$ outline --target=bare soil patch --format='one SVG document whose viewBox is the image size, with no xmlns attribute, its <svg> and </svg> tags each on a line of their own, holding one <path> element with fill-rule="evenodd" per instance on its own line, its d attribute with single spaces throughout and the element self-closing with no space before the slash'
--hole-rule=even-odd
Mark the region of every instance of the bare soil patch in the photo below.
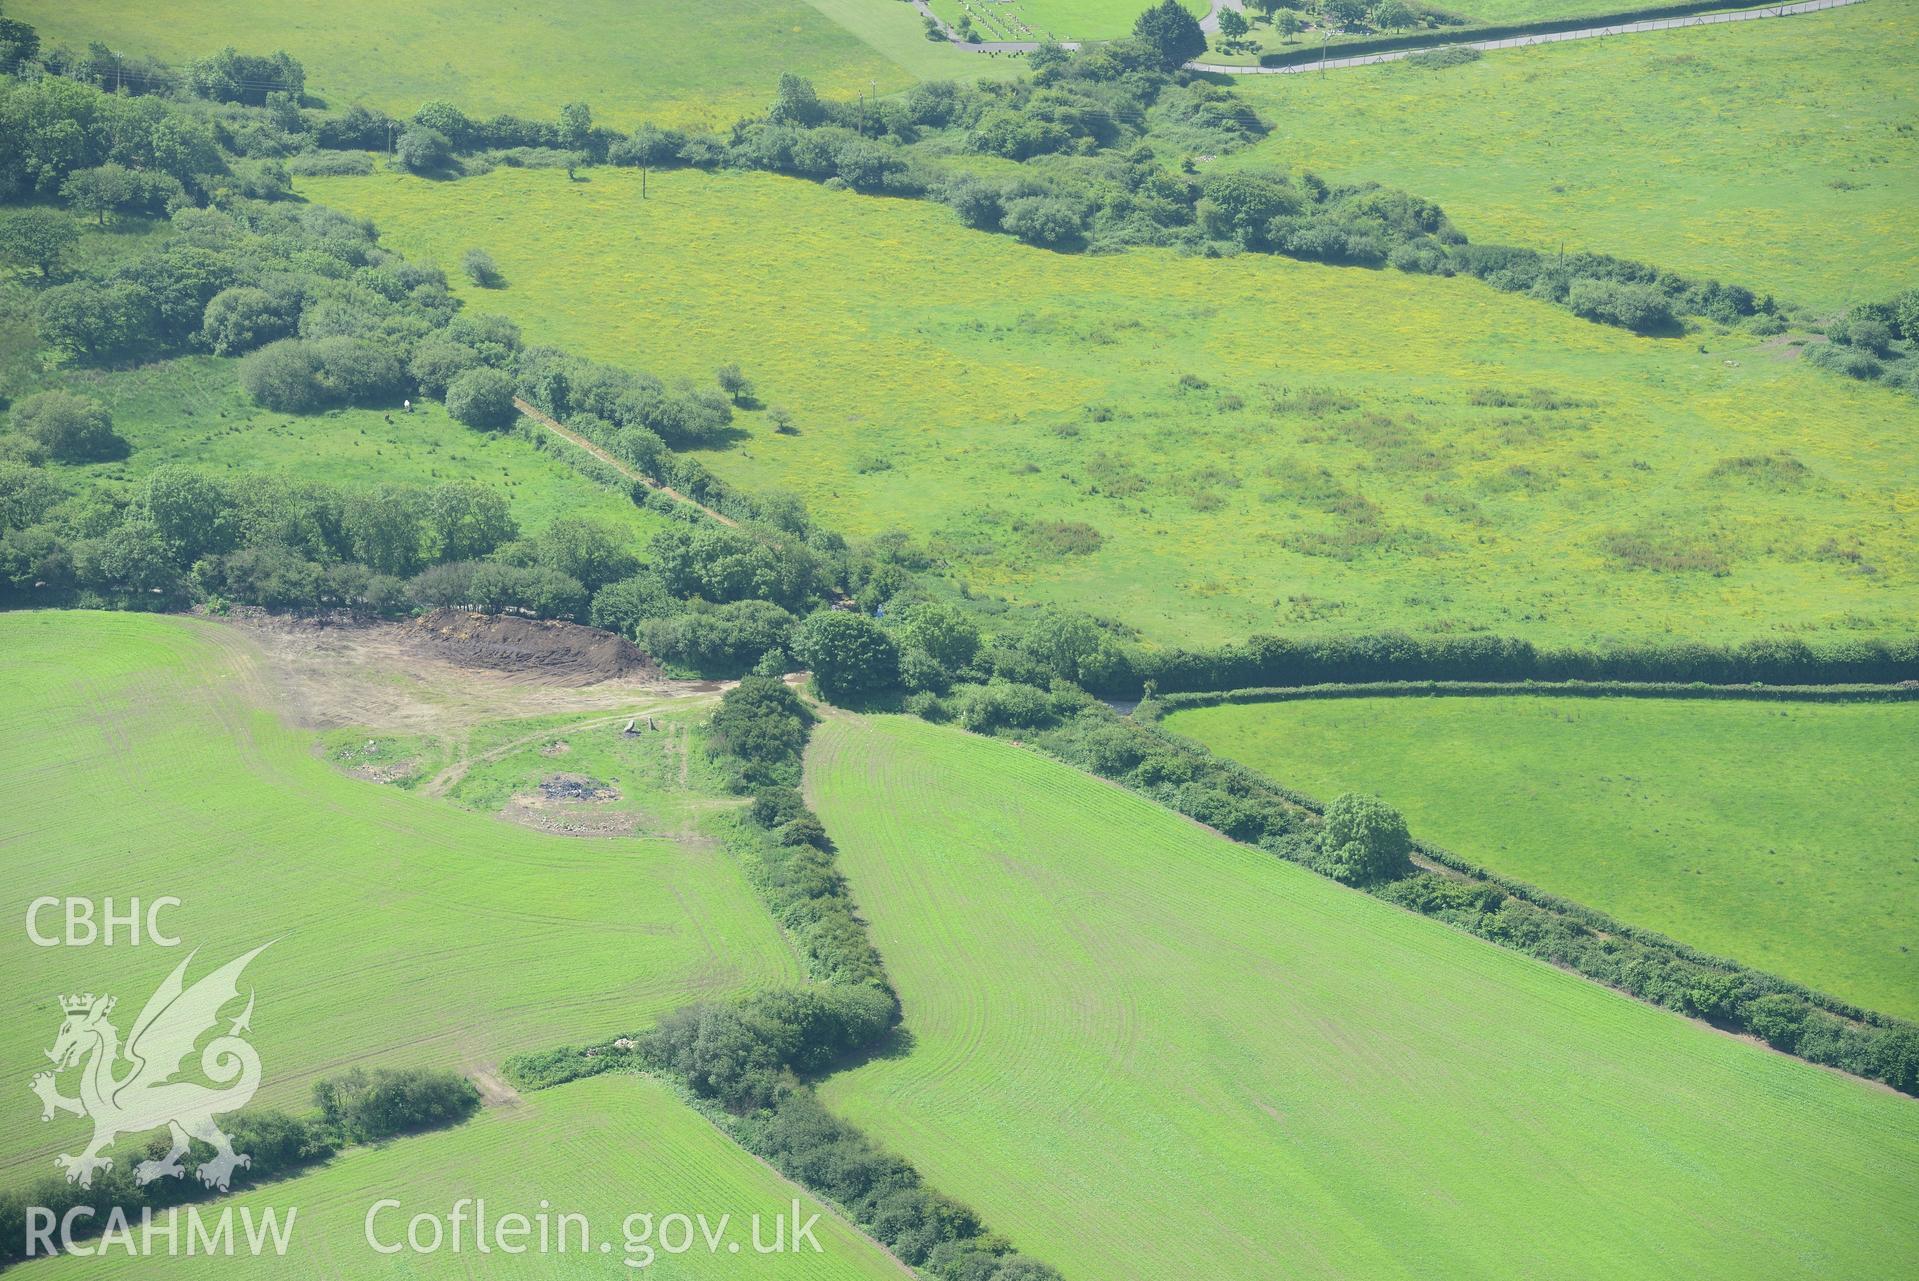
<svg viewBox="0 0 1919 1281">
<path fill-rule="evenodd" d="M 631 811 L 609 808 L 622 799 L 620 791 L 607 783 L 578 774 L 563 773 L 544 777 L 534 793 L 514 796 L 500 813 L 501 818 L 553 834 L 580 837 L 606 837 L 631 835 L 639 828 L 641 816 Z"/>
<path fill-rule="evenodd" d="M 481 1096 L 482 1105 L 486 1107 L 517 1106 L 522 1102 L 521 1095 L 510 1085 L 505 1082 L 494 1067 L 474 1070 L 469 1076 Z"/>
<path fill-rule="evenodd" d="M 358 725 L 379 732 L 443 737 L 457 744 L 464 729 L 505 719 L 616 711 L 632 714 L 679 703 L 689 696 L 707 700 L 730 684 L 665 679 L 649 664 L 627 667 L 631 660 L 616 654 L 611 667 L 626 667 L 624 673 L 585 683 L 577 675 L 600 661 L 589 657 L 571 675 L 556 679 L 552 664 L 532 664 L 523 669 L 459 662 L 414 623 L 356 621 L 348 615 L 291 617 L 249 609 L 210 620 L 241 643 L 241 653 L 263 660 L 244 669 L 248 682 L 259 681 L 258 699 L 293 725 L 318 731 Z M 582 627 L 593 639 L 586 651 L 616 636 Z"/>
<path fill-rule="evenodd" d="M 582 775 L 561 773 L 549 776 L 539 784 L 539 797 L 546 802 L 570 801 L 604 803 L 620 800 L 621 795 L 617 788 Z"/>
<path fill-rule="evenodd" d="M 512 671 L 524 678 L 541 679 L 557 684 L 583 685 L 658 671 L 656 663 L 618 634 L 570 623 L 441 609 L 407 624 L 428 651 L 459 664 Z"/>
</svg>

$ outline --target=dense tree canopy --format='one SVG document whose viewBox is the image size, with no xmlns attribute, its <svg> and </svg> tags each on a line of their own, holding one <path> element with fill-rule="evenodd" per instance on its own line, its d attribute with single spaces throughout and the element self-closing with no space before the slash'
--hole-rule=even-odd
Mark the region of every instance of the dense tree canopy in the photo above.
<svg viewBox="0 0 1919 1281">
<path fill-rule="evenodd" d="M 22 398 L 11 410 L 11 429 L 39 445 L 51 457 L 62 462 L 87 462 L 124 456 L 128 445 L 114 432 L 110 413 L 98 400 L 55 390 Z"/>
<path fill-rule="evenodd" d="M 37 272 L 42 280 L 51 280 L 61 272 L 68 254 L 78 239 L 78 232 L 71 220 L 49 210 L 30 209 L 10 212 L 0 217 L 0 261 L 17 268 L 29 268 Z"/>
<path fill-rule="evenodd" d="M 1375 797 L 1346 792 L 1326 807 L 1320 838 L 1320 854 L 1314 865 L 1325 873 L 1349 884 L 1367 884 L 1390 879 L 1410 872 L 1411 841 L 1404 819 L 1396 809 Z"/>
<path fill-rule="evenodd" d="M 1150 49 L 1161 67 L 1170 71 L 1197 57 L 1206 50 L 1206 38 L 1197 20 L 1175 0 L 1164 0 L 1159 4 L 1143 12 L 1134 23 L 1133 35 Z"/>
<path fill-rule="evenodd" d="M 855 697 L 883 691 L 898 684 L 898 649 L 892 637 L 874 620 L 856 612 L 828 610 L 809 615 L 795 632 L 793 642 L 795 657 L 809 669 L 821 692 L 830 697 Z"/>
</svg>

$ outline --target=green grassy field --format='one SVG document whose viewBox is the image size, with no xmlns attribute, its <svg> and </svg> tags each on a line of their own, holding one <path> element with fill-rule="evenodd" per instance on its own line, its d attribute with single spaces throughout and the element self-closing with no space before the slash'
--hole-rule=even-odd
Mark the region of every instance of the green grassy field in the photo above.
<svg viewBox="0 0 1919 1281">
<path fill-rule="evenodd" d="M 578 715 L 511 722 L 477 731 L 466 745 L 472 764 L 445 793 L 452 802 L 480 813 L 507 813 L 526 823 L 629 829 L 635 834 L 696 839 L 701 816 L 740 805 L 714 778 L 698 727 L 712 707 L 696 701 L 685 711 L 667 711 L 638 718 L 640 732 L 631 737 L 613 731 L 630 718 L 615 715 L 606 726 L 577 732 Z M 587 803 L 530 808 L 517 799 L 534 795 L 556 772 L 604 785 L 618 794 Z"/>
<path fill-rule="evenodd" d="M 979 79 L 1006 79 L 1022 73 L 1024 58 L 985 56 L 954 50 L 946 41 L 928 41 L 920 14 L 904 0 L 805 0 L 813 8 L 852 33 L 900 69 L 917 80 L 948 79 L 967 81 Z"/>
<path fill-rule="evenodd" d="M 970 17 L 979 40 L 1106 40 L 1130 35 L 1137 16 L 1150 5 L 1149 0 L 931 0 L 934 11 L 956 28 L 962 17 Z M 1614 13 L 1633 5 L 1605 0 L 1466 0 L 1443 7 L 1475 23 L 1499 23 L 1560 18 L 1589 13 Z M 1206 0 L 1182 0 L 1182 4 L 1196 16 L 1205 17 L 1210 7 Z M 1255 36 L 1267 33 L 1264 21 L 1255 24 Z M 1245 16 L 1252 19 L 1258 15 L 1249 5 Z M 1271 47 L 1280 47 L 1275 36 Z"/>
<path fill-rule="evenodd" d="M 1218 35 L 1210 36 L 1208 49 L 1201 62 L 1249 67 L 1261 65 L 1262 55 L 1279 53 L 1297 55 L 1310 49 L 1315 55 L 1324 47 L 1332 48 L 1335 58 L 1341 45 L 1384 37 L 1427 36 L 1438 42 L 1450 36 L 1463 41 L 1480 38 L 1472 29 L 1495 25 L 1553 22 L 1584 17 L 1611 19 L 1638 10 L 1661 8 L 1661 0 L 1466 0 L 1439 7 L 1463 21 L 1454 27 L 1428 28 L 1416 25 L 1403 28 L 1382 28 L 1366 23 L 1350 28 L 1334 22 L 1327 33 L 1314 6 L 1306 5 L 1294 11 L 1303 26 L 1289 37 L 1280 27 L 1277 10 L 1269 18 L 1248 4 L 1244 12 L 1251 25 L 1248 35 L 1230 47 L 1223 47 Z M 1751 7 L 1747 0 L 1723 0 L 1721 8 Z"/>
<path fill-rule="evenodd" d="M 39 948 L 20 927 L 32 898 L 75 895 L 182 899 L 165 921 L 209 967 L 276 939 L 248 971 L 260 998 L 253 1025 L 266 1073 L 259 1104 L 303 1108 L 315 1078 L 357 1064 L 483 1069 L 510 1053 L 637 1027 L 695 997 L 743 990 L 796 977 L 793 955 L 738 869 L 711 845 L 645 836 L 591 840 L 555 836 L 347 776 L 274 714 L 281 695 L 241 634 L 212 624 L 135 615 L 72 612 L 0 614 L 0 900 L 15 923 L 0 942 L 0 1071 L 23 1085 L 59 1027 L 58 993 L 87 990 L 118 994 L 127 1020 L 185 953 L 160 947 Z M 0 1181 L 41 1173 L 74 1142 L 81 1123 L 41 1126 L 35 1106 L 0 1108 Z"/>
<path fill-rule="evenodd" d="M 966 55 L 925 42 L 910 8 L 887 0 L 717 0 L 699 5 L 573 0 L 561 14 L 524 0 L 438 0 L 397 11 L 369 0 L 293 0 L 265 7 L 240 0 L 208 0 L 162 10 L 98 0 L 16 0 L 9 15 L 38 27 L 45 41 L 83 49 L 90 40 L 105 40 L 123 53 L 153 56 L 176 64 L 232 46 L 263 54 L 283 47 L 306 66 L 308 91 L 338 109 L 357 102 L 405 117 L 426 100 L 445 98 L 475 117 L 503 113 L 552 117 L 568 102 L 585 100 L 603 122 L 628 128 L 644 120 L 719 129 L 768 103 L 783 70 L 808 75 L 823 92 L 849 96 L 878 82 L 882 91 L 902 90 L 920 75 L 973 75 Z"/>
<path fill-rule="evenodd" d="M 734 1144 L 662 1086 L 644 1078 L 604 1075 L 489 1110 L 459 1129 L 349 1151 L 318 1172 L 202 1206 L 202 1212 L 298 1208 L 290 1247 L 284 1258 L 76 1257 L 33 1266 L 33 1274 L 51 1277 L 223 1277 L 318 1278 L 658 1276 L 676 1278 L 774 1277 L 805 1281 L 851 1281 L 912 1276 L 878 1247 Z M 376 1238 L 382 1246 L 402 1242 L 410 1216 L 430 1212 L 444 1220 L 461 1198 L 484 1198 L 490 1222 L 512 1213 L 584 1214 L 591 1231 L 584 1254 L 574 1227 L 565 1253 L 479 1254 L 469 1219 L 459 1254 L 448 1240 L 439 1253 L 377 1254 L 367 1243 L 365 1224 L 370 1208 L 387 1197 L 403 1203 L 375 1217 Z M 802 1216 L 822 1215 L 813 1232 L 821 1250 L 762 1255 L 752 1252 L 751 1219 L 761 1216 L 763 1242 L 772 1242 L 775 1216 L 786 1215 L 790 1241 L 792 1201 L 798 1197 Z M 660 1253 L 657 1223 L 672 1214 L 703 1215 L 717 1235 L 720 1216 L 731 1216 L 717 1253 L 710 1253 L 696 1227 L 690 1252 Z M 640 1240 L 628 1255 L 625 1222 L 634 1213 L 654 1216 L 653 1257 L 647 1262 Z M 678 1248 L 678 1224 L 668 1226 L 665 1239 Z"/>
<path fill-rule="evenodd" d="M 962 17 L 970 17 L 979 41 L 1083 40 L 1106 40 L 1130 35 L 1138 14 L 1151 6 L 1148 0 L 932 0 L 932 9 L 956 29 Z M 1182 6 L 1199 18 L 1208 12 L 1208 0 L 1181 0 Z"/>
<path fill-rule="evenodd" d="M 1282 163 L 1344 181 L 1380 181 L 1438 200 L 1470 238 L 1542 248 L 1605 252 L 1724 279 L 1822 310 L 1889 296 L 1919 279 L 1919 220 L 1913 213 L 1919 157 L 1919 102 L 1908 49 L 1919 6 L 1914 0 L 1875 1 L 1791 18 L 1496 51 L 1478 62 L 1434 72 L 1396 63 L 1329 74 L 1240 77 L 1234 87 L 1279 129 L 1263 143 L 1221 165 Z"/>
<path fill-rule="evenodd" d="M 1185 1275 L 1199 1258 L 1208 1277 L 1818 1277 L 1909 1274 L 1919 1263 L 1911 1206 L 1919 1191 L 1919 1117 L 1907 1099 L 1738 1041 L 1400 910 L 1210 833 L 1141 799 L 1012 745 L 906 719 L 837 717 L 815 733 L 808 785 L 903 1001 L 911 1049 L 827 1080 L 828 1102 L 1075 1281 Z"/>
<path fill-rule="evenodd" d="M 237 360 L 195 356 L 122 371 L 73 370 L 62 377 L 61 386 L 105 402 L 133 451 L 123 462 L 52 466 L 61 482 L 77 486 L 120 481 L 137 482 L 162 464 L 187 464 L 234 481 L 256 474 L 295 474 L 301 479 L 354 488 L 384 483 L 426 486 L 453 480 L 477 481 L 505 493 L 523 533 L 534 534 L 558 517 L 587 517 L 631 533 L 636 544 L 648 541 L 670 519 L 635 505 L 625 492 L 594 482 L 562 461 L 568 447 L 556 441 L 549 453 L 518 434 L 475 431 L 451 419 L 437 401 L 420 401 L 410 415 L 399 410 L 347 409 L 300 416 L 261 409 L 250 401 L 237 381 Z"/>
<path fill-rule="evenodd" d="M 1675 635 L 1708 641 L 1772 633 L 1902 633 L 1919 604 L 1919 542 L 1911 534 L 1916 465 L 1907 444 L 1919 414 L 1911 397 L 1800 367 L 1787 348 L 1746 339 L 1643 339 L 1471 281 L 1328 267 L 1260 256 L 1214 261 L 1147 250 L 1103 258 L 1056 254 L 965 229 L 939 205 L 865 197 L 766 174 L 655 173 L 641 202 L 637 174 L 603 169 L 576 183 L 555 172 L 505 171 L 447 184 L 389 174 L 301 183 L 309 198 L 376 219 L 395 249 L 449 266 L 470 246 L 488 248 L 511 283 L 483 301 L 521 322 L 529 337 L 661 373 L 708 379 L 716 365 L 740 361 L 765 401 L 792 410 L 799 434 L 777 436 L 763 413 L 740 416 L 748 440 L 706 460 L 731 481 L 797 490 L 830 525 L 856 535 L 908 529 L 970 584 L 1115 615 L 1162 642 L 1212 643 L 1263 629 L 1498 631 L 1555 643 Z M 1102 540 L 1091 553 L 1062 552 L 1044 522 L 1083 522 Z"/>
<path fill-rule="evenodd" d="M 1405 810 L 1414 833 L 1486 866 L 1704 949 L 1780 974 L 1864 1006 L 1909 1018 L 1919 1017 L 1919 958 L 1910 947 L 1919 925 L 1919 859 L 1910 836 L 1919 823 L 1919 705 L 1512 697 L 1293 700 L 1195 709 L 1171 715 L 1166 726 L 1309 794 L 1328 799 L 1346 790 L 1375 792 Z"/>
</svg>

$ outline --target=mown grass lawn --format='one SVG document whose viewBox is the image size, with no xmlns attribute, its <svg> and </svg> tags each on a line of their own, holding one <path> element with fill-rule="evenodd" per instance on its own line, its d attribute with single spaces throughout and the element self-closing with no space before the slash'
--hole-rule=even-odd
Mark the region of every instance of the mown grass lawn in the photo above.
<svg viewBox="0 0 1919 1281">
<path fill-rule="evenodd" d="M 172 618 L 79 612 L 0 614 L 0 897 L 15 924 L 0 939 L 0 1071 L 21 1083 L 23 1104 L 0 1111 L 0 1184 L 49 1173 L 54 1152 L 74 1150 L 85 1124 L 43 1125 L 23 1088 L 59 1029 L 58 993 L 93 990 L 119 996 L 121 1032 L 189 948 L 201 948 L 195 975 L 272 939 L 247 973 L 259 996 L 253 1027 L 265 1074 L 259 1105 L 304 1109 L 315 1079 L 355 1065 L 472 1069 L 497 1064 L 508 1054 L 635 1028 L 690 1000 L 794 979 L 796 961 L 738 869 L 706 847 L 653 836 L 589 840 L 546 835 L 447 803 L 348 777 L 315 751 L 314 736 L 278 719 L 275 688 L 241 635 L 213 624 Z M 163 920 L 184 947 L 42 948 L 30 943 L 23 925 L 31 899 L 72 895 L 181 899 Z"/>
<path fill-rule="evenodd" d="M 1554 250 L 1605 252 L 1737 283 L 1824 311 L 1891 296 L 1919 277 L 1919 217 L 1914 217 L 1915 171 L 1919 171 L 1919 95 L 1911 72 L 1910 37 L 1919 16 L 1916 0 L 1872 0 L 1862 4 L 1794 17 L 1495 51 L 1477 62 L 1432 72 L 1398 62 L 1326 74 L 1238 77 L 1234 87 L 1278 128 L 1263 144 L 1219 164 L 1285 164 L 1339 181 L 1378 181 L 1438 200 L 1470 238 Z"/>
<path fill-rule="evenodd" d="M 916 1163 L 936 1186 L 975 1205 L 995 1227 L 1079 1281 L 1187 1275 L 1198 1258 L 1207 1277 L 1809 1277 L 1910 1274 L 1919 1264 L 1909 1208 L 1919 1191 L 1919 1117 L 1907 1099 L 1723 1035 L 1406 912 L 1208 832 L 1146 801 L 1012 745 L 909 719 L 839 717 L 816 731 L 806 769 L 812 797 L 902 998 L 911 1048 L 829 1079 L 821 1088 L 831 1106 Z"/>
<path fill-rule="evenodd" d="M 291 1247 L 284 1257 L 185 1257 L 172 1257 L 134 1258 L 119 1252 L 34 1265 L 46 1277 L 383 1278 L 501 1278 L 636 1275 L 699 1279 L 762 1276 L 789 1281 L 865 1281 L 910 1275 L 869 1239 L 737 1146 L 661 1084 L 635 1076 L 600 1076 L 490 1109 L 460 1128 L 348 1151 L 317 1172 L 200 1206 L 203 1216 L 234 1207 L 237 1237 L 240 1211 L 297 1208 Z M 474 1205 L 468 1204 L 458 1252 L 446 1217 L 467 1198 L 484 1200 L 489 1226 L 510 1214 L 526 1215 L 536 1232 L 518 1241 L 526 1251 L 509 1255 L 492 1236 L 486 1254 L 475 1246 Z M 374 1214 L 373 1236 L 382 1247 L 405 1243 L 408 1222 L 416 1213 L 436 1216 L 445 1235 L 437 1253 L 377 1254 L 367 1241 L 367 1215 L 383 1198 L 401 1201 Z M 775 1218 L 786 1218 L 781 1240 L 793 1242 L 792 1202 L 797 1198 L 821 1248 L 763 1254 L 753 1251 L 752 1219 L 760 1216 L 762 1243 L 773 1243 Z M 691 1248 L 677 1254 L 661 1251 L 661 1219 L 702 1214 L 719 1243 L 711 1252 L 695 1221 Z M 592 1231 L 583 1254 L 577 1226 L 569 1228 L 564 1253 L 559 1248 L 561 1213 L 584 1215 Z M 547 1251 L 537 1250 L 540 1214 L 551 1226 Z M 664 1240 L 679 1250 L 683 1229 L 666 1223 Z M 626 1240 L 628 1217 L 649 1214 L 650 1224 L 632 1223 L 633 1247 Z"/>
<path fill-rule="evenodd" d="M 17 0 L 8 13 L 37 27 L 45 41 L 78 48 L 103 37 L 124 54 L 155 56 L 177 65 L 233 45 L 250 54 L 285 49 L 306 66 L 308 91 L 338 109 L 357 102 L 405 117 L 427 100 L 446 99 L 476 118 L 504 113 L 553 118 L 565 103 L 586 100 L 602 121 L 628 129 L 644 120 L 719 129 L 770 102 L 781 71 L 808 75 L 823 92 L 848 96 L 878 81 L 885 92 L 903 89 L 944 62 L 947 76 L 972 75 L 965 55 L 919 40 L 916 18 L 905 5 L 872 0 L 709 0 L 698 5 L 620 0 L 574 0 L 559 11 L 520 0 L 432 0 L 400 9 L 366 0 L 287 0 L 266 6 L 239 0 L 202 0 L 179 7 L 128 6 L 96 0 Z M 871 44 L 857 32 L 870 22 L 885 32 Z M 882 50 L 897 45 L 907 50 L 905 68 Z"/>
<path fill-rule="evenodd" d="M 1518 696 L 1294 700 L 1193 709 L 1169 716 L 1166 726 L 1293 787 L 1326 800 L 1349 789 L 1376 793 L 1404 810 L 1415 834 L 1491 868 L 1693 945 L 1887 1013 L 1919 1018 L 1919 793 L 1919 705 L 1605 699 Z"/>
<path fill-rule="evenodd" d="M 470 246 L 492 252 L 508 282 L 502 290 L 459 289 L 472 305 L 512 315 L 528 335 L 626 365 L 706 381 L 719 364 L 740 362 L 766 403 L 791 410 L 798 434 L 777 435 L 763 412 L 740 415 L 743 442 L 706 460 L 731 481 L 797 491 L 830 526 L 857 536 L 904 529 L 969 584 L 1120 617 L 1157 642 L 1212 643 L 1262 630 L 1500 632 L 1546 641 L 1904 633 L 1919 604 L 1919 544 L 1911 527 L 1919 401 L 1799 366 L 1792 348 L 1742 337 L 1641 338 L 1481 284 L 1251 256 L 1216 261 L 1147 250 L 1102 258 L 1054 253 L 965 229 L 939 204 L 867 197 L 764 174 L 653 173 L 642 201 L 637 173 L 599 168 L 577 183 L 556 172 L 505 171 L 448 184 L 394 174 L 301 183 L 308 198 L 376 219 L 392 248 L 451 267 Z"/>
</svg>

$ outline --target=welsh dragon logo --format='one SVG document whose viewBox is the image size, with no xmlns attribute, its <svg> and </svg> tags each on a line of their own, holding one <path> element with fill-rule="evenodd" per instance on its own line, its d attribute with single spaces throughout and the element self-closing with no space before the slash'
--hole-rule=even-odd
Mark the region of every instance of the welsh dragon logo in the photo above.
<svg viewBox="0 0 1919 1281">
<path fill-rule="evenodd" d="M 59 998 L 64 1020 L 48 1056 L 56 1069 L 35 1075 L 31 1088 L 43 1103 L 43 1122 L 64 1111 L 93 1119 L 94 1137 L 80 1156 L 60 1155 L 53 1160 L 69 1181 L 90 1188 L 95 1171 L 111 1170 L 114 1160 L 100 1154 L 119 1137 L 164 1127 L 170 1131 L 171 1148 L 162 1159 L 140 1161 L 134 1179 L 142 1186 L 164 1176 L 185 1177 L 181 1161 L 193 1138 L 212 1146 L 216 1156 L 198 1165 L 197 1176 L 206 1186 L 227 1190 L 234 1168 L 250 1166 L 250 1156 L 238 1153 L 213 1118 L 245 1106 L 260 1085 L 261 1069 L 258 1053 L 242 1034 L 249 1030 L 255 1001 L 250 990 L 244 1010 L 200 1052 L 200 1070 L 213 1086 L 176 1078 L 201 1036 L 217 1027 L 221 1009 L 237 998 L 240 973 L 267 945 L 261 946 L 186 987 L 183 978 L 193 955 L 180 963 L 145 1004 L 122 1046 L 110 1017 L 116 1002 L 112 996 L 75 995 Z M 77 1066 L 81 1071 L 78 1099 L 60 1094 L 55 1075 Z"/>
</svg>

